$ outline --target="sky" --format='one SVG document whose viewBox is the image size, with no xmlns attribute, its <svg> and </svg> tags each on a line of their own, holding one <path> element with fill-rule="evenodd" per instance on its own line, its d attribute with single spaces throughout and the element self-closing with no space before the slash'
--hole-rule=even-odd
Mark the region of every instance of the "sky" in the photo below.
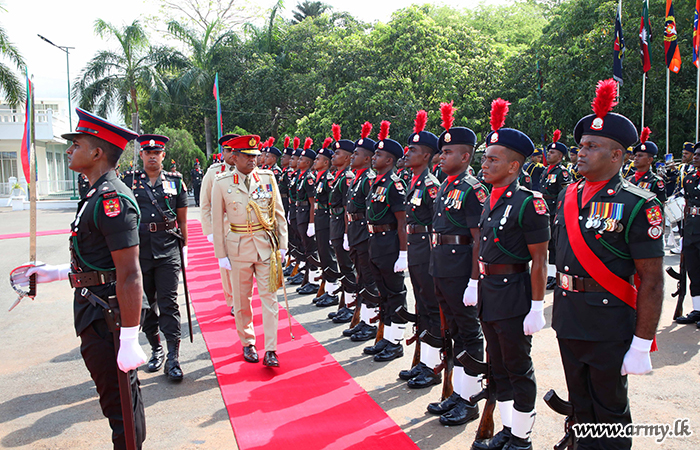
<svg viewBox="0 0 700 450">
<path fill-rule="evenodd" d="M 69 58 L 71 82 L 75 80 L 89 60 L 98 50 L 116 47 L 116 42 L 105 42 L 94 34 L 93 26 L 95 19 L 100 18 L 119 27 L 139 18 L 153 27 L 149 29 L 152 41 L 165 40 L 162 30 L 150 18 L 159 17 L 161 1 L 155 0 L 119 0 L 115 1 L 83 0 L 0 0 L 0 4 L 6 11 L 0 11 L 0 26 L 4 28 L 10 39 L 26 60 L 29 74 L 34 76 L 35 98 L 66 98 L 68 89 L 66 75 L 66 53 L 41 40 L 36 34 L 40 34 L 57 45 L 71 47 Z M 407 0 L 352 0 L 323 0 L 337 11 L 345 11 L 362 20 L 369 22 L 389 22 L 392 12 L 415 3 L 432 3 L 443 4 L 442 0 L 411 1 Z M 451 0 L 448 5 L 455 8 L 472 8 L 481 3 L 509 3 L 513 0 Z M 262 15 L 266 15 L 265 11 L 274 5 L 275 0 L 257 0 L 253 3 L 258 6 Z M 286 0 L 284 16 L 289 18 L 296 4 L 296 0 Z"/>
</svg>

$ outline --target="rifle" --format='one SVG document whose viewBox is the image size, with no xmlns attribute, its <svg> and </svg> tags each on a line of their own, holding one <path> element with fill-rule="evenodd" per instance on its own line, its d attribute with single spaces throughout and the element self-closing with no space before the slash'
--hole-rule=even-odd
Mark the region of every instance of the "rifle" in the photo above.
<svg viewBox="0 0 700 450">
<path fill-rule="evenodd" d="M 193 329 L 191 315 L 189 294 L 186 273 L 183 249 L 184 243 L 184 238 L 181 233 L 181 229 L 177 228 L 178 229 L 166 230 L 178 238 L 178 244 L 179 252 L 181 260 L 181 270 L 182 274 L 186 308 L 188 322 L 188 326 L 190 338 L 190 342 L 193 343 Z"/>
<path fill-rule="evenodd" d="M 413 323 L 414 334 L 406 340 L 406 346 L 410 345 L 415 342 L 416 344 L 411 368 L 414 367 L 420 363 L 421 354 L 419 330 L 420 318 L 418 314 L 413 314 L 408 311 L 405 306 L 402 305 L 395 310 L 397 314 L 402 320 Z"/>
<path fill-rule="evenodd" d="M 443 401 L 453 394 L 452 374 L 454 369 L 454 359 L 451 335 L 447 326 L 445 318 L 441 308 L 440 307 L 442 337 L 437 337 L 431 334 L 428 330 L 424 330 L 420 335 L 421 342 L 424 342 L 430 346 L 441 349 L 442 362 L 432 370 L 437 375 L 444 369 L 445 371 L 441 400 Z"/>
<path fill-rule="evenodd" d="M 672 267 L 667 267 L 666 270 L 667 274 L 677 281 L 677 290 L 670 295 L 673 297 L 678 297 L 673 318 L 674 320 L 682 316 L 683 316 L 683 304 L 687 291 L 687 272 L 685 260 L 682 250 L 681 251 L 679 269 L 679 273 Z"/>
<path fill-rule="evenodd" d="M 571 426 L 575 423 L 574 410 L 572 403 L 564 400 L 559 397 L 553 389 L 550 389 L 544 397 L 544 400 L 550 408 L 559 414 L 566 416 L 565 421 L 565 436 L 554 446 L 554 450 L 561 450 L 565 449 L 572 450 L 577 450 L 577 444 L 574 430 Z"/>
<path fill-rule="evenodd" d="M 484 408 L 476 434 L 475 441 L 485 441 L 494 437 L 494 426 L 493 415 L 497 402 L 495 389 L 491 371 L 491 367 L 488 361 L 488 355 L 486 362 L 482 362 L 475 359 L 466 351 L 462 351 L 456 358 L 463 364 L 464 368 L 473 373 L 479 373 L 484 375 L 485 382 L 482 380 L 483 389 L 478 393 L 472 396 L 468 400 L 470 403 L 475 404 L 482 399 L 487 401 Z"/>
</svg>

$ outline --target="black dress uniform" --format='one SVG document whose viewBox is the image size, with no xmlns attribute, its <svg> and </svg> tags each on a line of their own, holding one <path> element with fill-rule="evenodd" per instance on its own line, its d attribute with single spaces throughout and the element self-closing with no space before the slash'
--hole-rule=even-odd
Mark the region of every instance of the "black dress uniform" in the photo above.
<svg viewBox="0 0 700 450">
<path fill-rule="evenodd" d="M 693 298 L 693 310 L 696 311 L 700 310 L 700 178 L 698 170 L 694 170 L 686 174 L 683 184 L 683 188 L 686 205 L 683 234 L 683 253 L 688 274 L 690 281 L 690 294 Z"/>
<path fill-rule="evenodd" d="M 334 178 L 334 174 L 329 170 L 325 170 L 316 174 L 316 181 L 314 198 L 315 202 L 314 219 L 315 237 L 318 249 L 318 253 L 319 259 L 323 273 L 323 277 L 326 282 L 326 292 L 317 299 L 317 306 L 331 306 L 339 303 L 338 297 L 332 293 L 337 289 L 336 283 L 338 279 L 338 267 L 335 253 L 330 241 L 330 208 L 329 199 L 331 188 L 331 184 Z M 329 150 L 326 148 L 319 149 L 319 154 L 328 154 Z"/>
<path fill-rule="evenodd" d="M 90 186 L 89 181 L 82 173 L 79 173 L 77 177 L 78 183 L 78 188 L 79 196 L 81 199 L 85 198 Z"/>
<path fill-rule="evenodd" d="M 627 178 L 627 181 L 647 191 L 654 193 L 661 204 L 665 203 L 667 199 L 665 185 L 662 179 L 658 175 L 654 174 L 651 169 L 646 172 L 638 179 L 634 173 Z"/>
<path fill-rule="evenodd" d="M 547 204 L 549 211 L 556 211 L 558 194 L 571 182 L 571 176 L 569 171 L 560 163 L 548 166 L 542 173 L 540 181 L 540 191 Z M 555 264 L 556 255 L 556 248 L 554 239 L 549 240 L 549 264 Z M 553 227 L 554 213 L 550 219 L 550 226 Z M 556 144 L 563 145 L 557 142 Z"/>
<path fill-rule="evenodd" d="M 307 231 L 310 220 L 310 205 L 309 198 L 313 198 L 315 194 L 315 174 L 310 168 L 305 171 L 298 174 L 296 189 L 296 220 L 297 230 L 303 244 L 304 252 L 303 260 L 306 262 L 306 272 L 309 277 L 308 284 L 318 290 L 318 285 L 314 283 L 312 271 L 315 273 L 318 269 L 317 265 L 312 261 L 318 259 L 317 245 L 315 237 L 311 237 L 307 236 Z M 315 159 L 315 151 L 308 149 L 304 149 L 301 154 L 312 154 L 311 159 Z"/>
<path fill-rule="evenodd" d="M 440 167 L 439 164 L 435 164 L 432 169 L 431 172 L 440 182 L 441 183 L 447 178 L 447 174 L 444 173 Z"/>
<path fill-rule="evenodd" d="M 125 174 L 124 183 L 132 190 L 141 210 L 142 217 L 139 229 L 140 240 L 139 257 L 143 278 L 143 287 L 151 309 L 147 313 L 142 327 L 154 353 L 162 352 L 159 330 L 163 332 L 168 348 L 168 361 L 166 365 L 166 374 L 173 379 L 181 379 L 182 374 L 179 368 L 179 348 L 181 335 L 180 316 L 177 294 L 181 264 L 178 238 L 172 233 L 177 227 L 176 214 L 177 208 L 187 208 L 187 194 L 181 177 L 172 172 L 161 172 L 152 186 L 146 172 L 137 170 Z M 154 371 L 160 368 L 159 364 L 149 365 L 149 369 Z M 157 202 L 158 208 L 153 204 L 152 197 Z M 144 141 L 145 148 L 148 146 L 148 141 Z M 172 370 L 177 365 L 177 370 Z"/>
<path fill-rule="evenodd" d="M 294 252 L 294 256 L 301 264 L 305 265 L 305 249 L 304 242 L 298 230 L 297 221 L 297 208 L 296 204 L 297 198 L 297 184 L 300 176 L 300 172 L 298 169 L 291 172 L 289 176 L 289 207 L 288 216 L 290 241 L 292 244 L 292 251 Z M 294 155 L 298 156 L 300 150 L 294 150 Z M 301 284 L 302 280 L 300 278 L 298 281 L 292 284 Z M 298 275 L 304 276 L 300 271 Z"/>
<path fill-rule="evenodd" d="M 624 358 L 633 339 L 637 319 L 636 310 L 622 299 L 632 292 L 629 288 L 616 296 L 599 283 L 622 289 L 625 283 L 633 284 L 636 259 L 663 258 L 663 211 L 654 195 L 629 183 L 618 172 L 586 204 L 582 204 L 582 194 L 586 183 L 585 179 L 560 194 L 553 233 L 556 244 L 557 287 L 554 292 L 552 326 L 557 335 L 569 393 L 577 423 L 603 423 L 627 425 L 632 422 L 627 391 L 627 376 L 620 373 Z M 606 136 L 619 142 L 623 148 L 636 142 L 638 136 L 633 124 L 623 115 L 609 113 L 601 118 L 593 114 L 580 120 L 573 131 L 578 143 L 583 134 Z M 632 438 L 592 438 L 578 438 L 579 448 L 630 449 Z M 604 267 L 591 273 L 583 267 Z M 573 250 L 582 255 L 580 260 Z M 572 224 L 578 229 L 569 229 Z"/>
<path fill-rule="evenodd" d="M 532 161 L 529 161 L 524 164 L 523 169 L 531 178 L 532 184 L 532 189 L 536 191 L 540 191 L 540 181 L 542 174 L 545 169 L 544 165 L 540 163 L 536 163 Z M 537 149 L 536 152 L 539 152 L 540 155 L 542 150 Z"/>
<path fill-rule="evenodd" d="M 200 205 L 200 193 L 203 177 L 204 175 L 199 165 L 198 161 L 195 166 L 190 173 L 194 196 L 195 204 L 198 208 Z"/>
</svg>

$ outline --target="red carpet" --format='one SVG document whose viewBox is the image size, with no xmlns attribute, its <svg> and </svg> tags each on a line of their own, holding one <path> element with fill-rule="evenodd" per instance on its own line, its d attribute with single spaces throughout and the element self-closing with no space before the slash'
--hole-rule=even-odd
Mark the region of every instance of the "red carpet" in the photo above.
<svg viewBox="0 0 700 450">
<path fill-rule="evenodd" d="M 44 236 L 66 234 L 67 236 L 70 232 L 69 228 L 64 230 L 59 230 L 41 231 L 37 232 L 37 236 Z M 17 233 L 0 235 L 0 240 L 9 239 L 24 238 L 28 238 L 30 235 L 30 233 L 26 232 L 24 233 Z"/>
<path fill-rule="evenodd" d="M 189 254 L 188 283 L 196 316 L 211 357 L 239 448 L 243 450 L 262 449 L 298 449 L 303 450 L 326 449 L 417 449 L 415 444 L 337 362 L 299 323 L 292 319 L 294 340 L 289 336 L 287 315 L 281 291 L 279 297 L 280 305 L 278 343 L 278 352 L 281 368 L 273 369 L 244 362 L 233 319 L 225 302 L 221 290 L 218 266 L 212 247 L 201 233 L 200 222 L 189 220 Z M 256 293 L 253 300 L 258 346 L 261 360 L 264 352 L 260 299 Z"/>
</svg>

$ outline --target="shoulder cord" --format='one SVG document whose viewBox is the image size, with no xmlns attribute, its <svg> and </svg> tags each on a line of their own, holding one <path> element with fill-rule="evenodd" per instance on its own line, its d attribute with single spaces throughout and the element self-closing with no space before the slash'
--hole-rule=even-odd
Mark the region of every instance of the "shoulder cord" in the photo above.
<svg viewBox="0 0 700 450">
<path fill-rule="evenodd" d="M 277 190 L 276 182 L 271 183 L 272 189 L 272 193 L 268 209 L 269 220 L 264 217 L 262 208 L 255 201 L 249 201 L 246 207 L 248 218 L 248 225 L 251 226 L 250 221 L 250 212 L 254 212 L 259 222 L 270 238 L 271 247 L 270 266 L 270 272 L 268 282 L 268 287 L 271 292 L 276 292 L 284 281 L 281 264 L 281 254 L 279 250 L 279 239 L 275 232 L 275 228 L 276 218 L 275 213 Z"/>
</svg>

